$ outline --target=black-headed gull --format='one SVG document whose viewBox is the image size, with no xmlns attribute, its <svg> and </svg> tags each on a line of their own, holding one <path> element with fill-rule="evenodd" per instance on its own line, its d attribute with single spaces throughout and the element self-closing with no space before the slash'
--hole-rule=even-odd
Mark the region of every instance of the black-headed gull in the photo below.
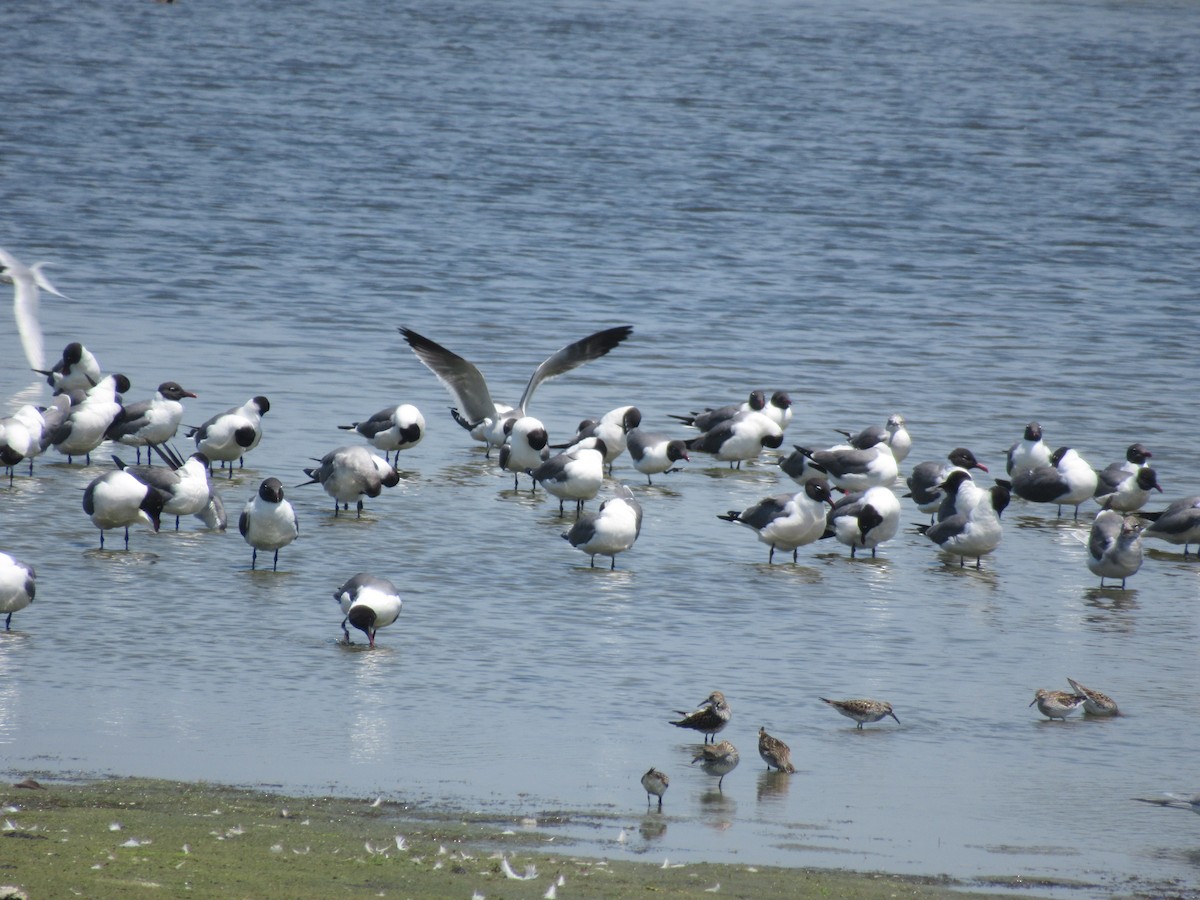
<svg viewBox="0 0 1200 900">
<path fill-rule="evenodd" d="M 229 477 L 232 478 L 233 461 L 237 460 L 241 466 L 244 454 L 258 446 L 262 436 L 262 418 L 271 408 L 268 398 L 260 395 L 251 398 L 240 407 L 233 407 L 212 417 L 199 426 L 192 429 L 187 436 L 193 438 L 197 450 L 202 453 L 211 461 L 219 462 L 222 466 L 229 465 Z"/>
<path fill-rule="evenodd" d="M 841 543 L 851 548 L 851 557 L 855 558 L 857 549 L 870 550 L 872 558 L 876 556 L 878 546 L 894 537 L 899 530 L 901 509 L 899 500 L 890 488 L 876 486 L 858 494 L 848 494 L 834 504 L 827 517 L 827 525 L 823 537 L 834 537 Z"/>
<path fill-rule="evenodd" d="M 393 583 L 387 579 L 364 573 L 358 573 L 343 584 L 334 595 L 344 615 L 342 627 L 346 644 L 351 643 L 347 623 L 363 632 L 368 638 L 370 647 L 374 649 L 377 630 L 392 624 L 397 620 L 403 605 L 397 589 Z"/>
<path fill-rule="evenodd" d="M 343 430 L 354 430 L 368 440 L 376 449 L 383 450 L 387 459 L 390 452 L 396 452 L 395 465 L 398 465 L 400 451 L 409 449 L 419 443 L 425 435 L 426 424 L 423 416 L 417 407 L 411 404 L 399 404 L 378 411 L 365 420 L 337 427 Z"/>
<path fill-rule="evenodd" d="M 627 325 L 601 330 L 564 347 L 538 365 L 515 407 L 495 403 L 481 371 L 467 360 L 409 328 L 401 327 L 400 332 L 418 358 L 449 391 L 457 404 L 455 412 L 456 421 L 470 432 L 473 438 L 487 444 L 489 455 L 491 446 L 502 447 L 505 437 L 503 427 L 505 418 L 518 418 L 526 414 L 528 405 L 537 387 L 543 382 L 566 373 L 585 363 L 604 356 L 632 334 L 634 326 Z"/>
<path fill-rule="evenodd" d="M 799 493 L 770 496 L 741 511 L 732 510 L 717 517 L 723 520 L 743 525 L 755 531 L 759 540 L 770 547 L 768 562 L 772 564 L 775 550 L 791 551 L 795 563 L 799 547 L 815 542 L 825 532 L 826 520 L 825 504 L 833 505 L 828 486 L 824 481 L 813 480 L 807 483 Z"/>
<path fill-rule="evenodd" d="M 0 614 L 5 614 L 5 631 L 10 630 L 13 613 L 24 609 L 33 602 L 36 590 L 36 574 L 33 567 L 5 553 L 0 552 Z"/>
<path fill-rule="evenodd" d="M 562 537 L 574 547 L 590 555 L 590 565 L 594 568 L 595 555 L 608 555 L 611 559 L 610 569 L 615 569 L 615 555 L 631 548 L 639 535 L 642 519 L 642 508 L 628 487 L 622 484 L 616 488 L 614 496 L 604 501 L 596 513 L 586 513 L 579 517 L 569 530 L 562 533 Z"/>
<path fill-rule="evenodd" d="M 248 545 L 252 546 L 252 569 L 256 569 L 257 551 L 273 551 L 273 571 L 277 571 L 278 551 L 292 542 L 299 536 L 298 518 L 290 502 L 285 499 L 283 486 L 279 479 L 270 476 L 262 481 L 255 496 L 246 503 L 239 517 L 239 531 Z"/>
<path fill-rule="evenodd" d="M 1019 471 L 1012 479 L 1012 493 L 1032 502 L 1057 504 L 1059 516 L 1063 506 L 1074 506 L 1077 519 L 1079 505 L 1094 495 L 1098 482 L 1097 472 L 1073 449 L 1068 447 L 1059 447 L 1051 456 L 1049 465 Z"/>
<path fill-rule="evenodd" d="M 729 462 L 731 468 L 741 468 L 742 462 L 757 459 L 765 448 L 775 449 L 782 445 L 783 431 L 778 425 L 763 413 L 754 411 L 746 411 L 719 423 L 709 431 L 687 441 L 686 445 L 689 450 L 710 454 L 720 461 Z"/>
<path fill-rule="evenodd" d="M 837 446 L 822 450 L 812 450 L 802 447 L 796 447 L 828 475 L 829 480 L 839 489 L 849 492 L 860 492 L 875 486 L 891 487 L 898 475 L 898 465 L 890 446 L 876 434 L 864 437 L 865 447 Z"/>
<path fill-rule="evenodd" d="M 615 460 L 626 449 L 628 432 L 641 424 L 641 413 L 638 407 L 627 405 L 608 411 L 599 420 L 584 419 L 570 443 L 554 448 L 560 449 L 570 446 L 574 446 L 598 439 L 603 441 L 605 446 L 605 462 L 610 471 Z"/>
<path fill-rule="evenodd" d="M 499 462 L 500 468 L 514 474 L 514 491 L 519 488 L 519 475 L 537 467 L 549 459 L 548 433 L 542 422 L 535 417 L 525 415 L 514 420 L 508 420 L 507 439 L 500 449 Z M 532 484 L 536 489 L 536 480 Z"/>
<path fill-rule="evenodd" d="M 697 428 L 700 432 L 706 432 L 711 430 L 721 423 L 732 419 L 740 413 L 749 411 L 764 412 L 767 402 L 767 398 L 763 390 L 755 390 L 750 392 L 748 400 L 740 404 L 735 403 L 715 408 L 707 408 L 701 412 L 694 411 L 688 415 L 668 414 L 670 418 L 677 420 L 685 425 Z"/>
<path fill-rule="evenodd" d="M 981 499 L 971 503 L 966 511 L 952 514 L 931 525 L 918 525 L 917 530 L 939 546 L 943 550 L 960 558 L 960 567 L 965 565 L 965 558 L 976 558 L 976 568 L 981 568 L 981 558 L 995 550 L 1001 542 L 1002 532 L 997 505 L 1005 503 L 1003 491 L 994 495 L 979 488 Z M 971 483 L 970 474 L 961 469 L 955 469 L 949 475 L 942 487 L 952 502 L 963 484 Z"/>
<path fill-rule="evenodd" d="M 584 503 L 596 496 L 604 479 L 604 456 L 606 449 L 602 440 L 593 438 L 590 445 L 579 444 L 552 457 L 527 473 L 548 492 L 559 499 L 559 516 L 564 514 L 564 500 L 575 500 L 577 516 L 581 513 Z"/>
<path fill-rule="evenodd" d="M 1126 579 L 1136 573 L 1142 565 L 1143 551 L 1141 539 L 1142 525 L 1135 517 L 1127 517 L 1111 509 L 1103 509 L 1097 515 L 1092 526 L 1087 547 L 1087 566 L 1092 573 L 1100 577 L 1102 589 L 1106 578 L 1121 579 L 1121 589 L 1125 588 Z"/>
<path fill-rule="evenodd" d="M 203 454 L 197 452 L 186 460 L 180 459 L 172 450 L 154 445 L 167 463 L 167 467 L 154 467 L 146 465 L 127 466 L 117 457 L 113 457 L 117 467 L 160 492 L 165 499 L 161 513 L 176 516 L 175 529 L 179 531 L 179 516 L 201 514 L 208 505 L 212 491 L 208 460 Z"/>
<path fill-rule="evenodd" d="M 399 482 L 399 474 L 388 462 L 360 445 L 339 447 L 324 456 L 316 467 L 305 468 L 304 472 L 311 480 L 298 486 L 317 483 L 335 500 L 335 517 L 340 507 L 347 510 L 350 501 L 356 502 L 357 515 L 361 516 L 364 496 L 374 498 L 379 496 L 383 487 L 395 487 Z"/>
<path fill-rule="evenodd" d="M 1143 466 L 1134 473 L 1115 464 L 1097 473 L 1098 482 L 1093 496 L 1096 502 L 1107 508 L 1122 512 L 1134 512 L 1141 509 L 1148 501 L 1152 490 L 1162 492 L 1155 469 Z"/>
<path fill-rule="evenodd" d="M 96 384 L 102 377 L 100 365 L 94 355 L 79 342 L 71 342 L 66 345 L 59 360 L 48 370 L 35 369 L 38 373 L 46 376 L 46 381 L 55 394 L 68 394 L 74 390 L 86 391 Z"/>
<path fill-rule="evenodd" d="M 648 484 L 652 484 L 652 475 L 669 473 L 676 470 L 675 463 L 682 461 L 690 461 L 684 441 L 661 434 L 646 432 L 639 427 L 627 432 L 627 448 L 635 468 L 641 473 L 647 476 Z"/>
<path fill-rule="evenodd" d="M 978 461 L 974 453 L 966 448 L 959 447 L 952 450 L 948 455 L 949 463 L 934 461 L 923 462 L 914 467 L 906 482 L 910 492 L 904 496 L 912 499 L 920 511 L 932 514 L 936 513 L 945 495 L 940 486 L 953 468 L 968 470 L 975 468 L 988 472 L 987 467 Z"/>
<path fill-rule="evenodd" d="M 1025 428 L 1022 440 L 1015 443 L 1008 449 L 1006 466 L 1007 474 L 1012 475 L 1044 466 L 1050 465 L 1051 450 L 1044 442 L 1042 428 L 1038 422 L 1029 422 Z"/>
<path fill-rule="evenodd" d="M 49 438 L 55 449 L 68 457 L 68 463 L 75 456 L 83 455 L 86 463 L 90 464 L 90 452 L 106 440 L 107 430 L 120 414 L 122 407 L 118 395 L 130 389 L 130 381 L 122 374 L 118 373 L 104 377 L 87 392 L 82 402 L 72 406 L 66 417 Z"/>
<path fill-rule="evenodd" d="M 137 448 L 139 464 L 141 459 L 141 448 L 154 444 L 163 444 L 175 437 L 183 415 L 183 406 L 181 402 L 184 398 L 196 398 L 196 394 L 181 387 L 177 382 L 169 381 L 159 385 L 152 399 L 124 405 L 105 433 L 106 438 Z M 152 465 L 151 454 L 147 452 L 147 464 Z"/>
<path fill-rule="evenodd" d="M 147 485 L 127 472 L 116 469 L 97 477 L 85 488 L 83 499 L 83 509 L 100 532 L 100 548 L 104 549 L 104 530 L 116 528 L 125 528 L 125 548 L 128 549 L 129 537 L 128 526 L 140 523 L 150 525 L 156 533 L 159 529 L 161 513 L 167 498 L 158 490 Z"/>
</svg>

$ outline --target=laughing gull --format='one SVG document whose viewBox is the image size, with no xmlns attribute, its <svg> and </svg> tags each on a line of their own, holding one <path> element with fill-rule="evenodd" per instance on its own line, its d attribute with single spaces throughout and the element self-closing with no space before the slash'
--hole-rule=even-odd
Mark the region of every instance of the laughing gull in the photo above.
<svg viewBox="0 0 1200 900">
<path fill-rule="evenodd" d="M 780 390 L 773 393 L 761 411 L 779 426 L 781 430 L 785 430 L 793 418 L 792 401 L 787 392 Z"/>
<path fill-rule="evenodd" d="M 687 449 L 713 455 L 717 460 L 731 463 L 729 468 L 740 468 L 743 461 L 757 459 L 764 448 L 779 448 L 783 440 L 783 430 L 763 413 L 752 411 L 739 412 L 731 419 L 718 423 L 714 428 L 686 442 Z"/>
<path fill-rule="evenodd" d="M 1093 497 L 1096 501 L 1106 508 L 1122 512 L 1134 512 L 1141 509 L 1147 502 L 1152 490 L 1162 492 L 1155 469 L 1144 466 L 1132 472 L 1118 464 L 1114 464 L 1097 473 L 1098 481 Z"/>
<path fill-rule="evenodd" d="M 629 488 L 622 484 L 615 489 L 615 496 L 603 502 L 596 513 L 586 513 L 579 517 L 572 527 L 561 535 L 574 547 L 590 555 L 590 566 L 594 568 L 595 555 L 608 555 L 611 559 L 610 570 L 615 568 L 615 558 L 617 554 L 631 548 L 639 535 L 642 519 L 642 509 Z"/>
<path fill-rule="evenodd" d="M 945 495 L 940 486 L 955 467 L 967 470 L 977 468 L 987 473 L 988 468 L 979 462 L 971 450 L 960 447 L 952 450 L 948 456 L 949 463 L 934 461 L 923 462 L 914 467 L 906 482 L 910 492 L 903 496 L 913 500 L 919 510 L 932 515 L 936 513 Z"/>
<path fill-rule="evenodd" d="M 579 445 L 589 441 L 602 440 L 605 447 L 605 462 L 610 472 L 615 459 L 626 449 L 628 432 L 640 425 L 642 416 L 639 409 L 634 406 L 621 406 L 606 413 L 598 420 L 583 420 L 572 441 L 555 449 Z"/>
<path fill-rule="evenodd" d="M 0 280 L 12 283 L 14 287 L 14 315 L 23 350 L 30 367 L 39 372 L 45 366 L 43 338 L 39 320 L 39 288 L 66 299 L 53 285 L 41 270 L 46 262 L 38 262 L 31 265 L 23 264 L 7 251 L 0 249 Z"/>
<path fill-rule="evenodd" d="M 519 475 L 537 467 L 549 459 L 548 432 L 540 420 L 531 416 L 523 416 L 514 420 L 509 418 L 507 440 L 500 449 L 499 462 L 500 468 L 514 474 L 514 491 L 519 488 Z M 532 486 L 536 489 L 536 480 Z"/>
<path fill-rule="evenodd" d="M 385 460 L 390 461 L 388 454 L 394 450 L 397 456 L 394 464 L 398 466 L 400 451 L 411 448 L 421 441 L 425 433 L 425 419 L 417 408 L 410 404 L 401 404 L 386 408 L 375 413 L 366 420 L 345 425 L 337 426 L 343 430 L 353 430 L 363 436 L 377 449 L 385 451 Z"/>
<path fill-rule="evenodd" d="M 890 488 L 875 486 L 860 494 L 849 494 L 837 502 L 828 514 L 826 530 L 821 537 L 833 537 L 851 548 L 851 558 L 855 557 L 857 549 L 870 549 L 872 558 L 876 556 L 877 546 L 893 538 L 899 530 L 901 510 L 899 500 Z"/>
<path fill-rule="evenodd" d="M 1188 548 L 1191 543 L 1200 542 L 1200 495 L 1193 495 L 1173 502 L 1162 510 L 1150 512 L 1143 511 L 1138 514 L 1143 518 L 1151 520 L 1151 524 L 1144 529 L 1143 537 L 1159 539 L 1175 545 L 1184 545 L 1184 557 L 1188 556 Z"/>
<path fill-rule="evenodd" d="M 29 404 L 21 407 L 11 416 L 0 418 L 0 464 L 8 469 L 11 487 L 16 466 L 23 460 L 29 460 L 29 474 L 33 473 L 33 459 L 42 453 L 49 444 L 49 437 L 65 419 L 70 409 L 70 400 L 61 396 L 55 398 L 49 407 L 40 407 Z"/>
<path fill-rule="evenodd" d="M 258 446 L 262 436 L 261 418 L 270 410 L 270 404 L 266 396 L 254 396 L 240 407 L 233 407 L 212 417 L 198 427 L 192 429 L 187 436 L 194 439 L 198 451 L 202 453 L 211 461 L 218 461 L 223 468 L 228 463 L 230 479 L 233 473 L 232 461 L 237 460 L 242 466 L 244 454 Z"/>
<path fill-rule="evenodd" d="M 891 448 L 897 463 L 902 462 L 910 452 L 912 441 L 903 416 L 893 413 L 887 420 L 885 426 L 869 426 L 856 434 L 838 429 L 834 429 L 846 437 L 850 446 L 859 449 L 867 449 L 879 443 L 885 443 Z"/>
<path fill-rule="evenodd" d="M 106 438 L 137 448 L 139 464 L 141 457 L 141 448 L 154 444 L 163 444 L 175 437 L 183 414 L 182 398 L 196 398 L 196 394 L 184 389 L 173 380 L 159 385 L 154 398 L 123 406 L 122 410 L 106 431 Z M 151 465 L 151 454 L 147 451 L 147 465 Z"/>
<path fill-rule="evenodd" d="M 706 432 L 744 412 L 764 412 L 767 404 L 766 394 L 760 390 L 754 390 L 749 395 L 748 400 L 740 404 L 731 404 L 715 408 L 708 408 L 699 412 L 694 411 L 689 415 L 682 415 L 668 414 L 670 418 L 677 420 L 685 425 L 697 428 L 700 432 Z"/>
<path fill-rule="evenodd" d="M 1049 465 L 1018 472 L 1012 479 L 1012 492 L 1031 502 L 1057 504 L 1060 517 L 1062 506 L 1074 506 L 1077 520 L 1079 505 L 1094 495 L 1098 482 L 1097 473 L 1076 451 L 1068 447 L 1060 447 L 1051 456 Z"/>
<path fill-rule="evenodd" d="M 76 455 L 84 455 L 86 464 L 90 464 L 90 452 L 104 442 L 107 430 L 120 414 L 122 408 L 118 395 L 130 389 L 130 381 L 122 374 L 114 374 L 103 378 L 87 392 L 81 403 L 72 406 L 64 421 L 50 436 L 50 440 L 57 451 L 67 456 L 69 463 Z"/>
<path fill-rule="evenodd" d="M 97 477 L 85 488 L 82 507 L 94 525 L 100 529 L 100 549 L 104 549 L 104 531 L 113 528 L 125 528 L 125 547 L 128 551 L 129 526 L 139 523 L 148 524 L 157 532 L 160 526 L 160 517 L 166 498 L 160 491 L 143 483 L 127 472 L 116 469 Z"/>
<path fill-rule="evenodd" d="M 1104 587 L 1105 578 L 1119 578 L 1124 590 L 1126 578 L 1136 573 L 1142 565 L 1143 553 L 1141 538 L 1142 526 L 1135 517 L 1127 517 L 1110 509 L 1103 509 L 1097 515 L 1092 526 L 1087 547 L 1087 567 L 1101 579 L 1100 588 Z"/>
<path fill-rule="evenodd" d="M 375 648 L 375 638 L 377 630 L 396 622 L 402 608 L 402 602 L 397 589 L 391 581 L 365 573 L 358 573 L 347 581 L 335 592 L 334 597 L 338 602 L 344 615 L 342 626 L 346 645 L 351 643 L 347 623 L 366 634 L 371 648 Z"/>
<path fill-rule="evenodd" d="M 935 524 L 918 525 L 917 530 L 939 546 L 942 550 L 960 557 L 960 567 L 964 566 L 966 557 L 976 558 L 976 568 L 981 568 L 981 557 L 994 551 L 1000 545 L 1002 534 L 999 513 L 1007 502 L 1005 493 L 994 494 L 980 490 L 982 496 L 986 496 L 987 502 L 981 500 L 968 504 L 969 508 L 963 512 L 956 512 L 941 519 Z M 964 484 L 971 483 L 970 475 L 964 470 L 958 469 L 951 472 L 943 486 L 949 499 L 954 499 Z"/>
<path fill-rule="evenodd" d="M 339 447 L 319 459 L 319 466 L 303 469 L 311 480 L 298 486 L 319 483 L 335 501 L 335 518 L 338 514 L 339 506 L 347 511 L 349 502 L 356 501 L 357 516 L 361 516 L 363 505 L 362 496 L 373 498 L 379 497 L 383 487 L 395 487 L 399 482 L 399 476 L 396 470 L 382 458 L 377 456 L 360 445 Z"/>
<path fill-rule="evenodd" d="M 488 444 L 488 456 L 492 446 L 500 447 L 504 442 L 503 422 L 507 418 L 519 418 L 524 415 L 538 385 L 605 355 L 632 334 L 633 326 L 625 325 L 602 330 L 562 348 L 540 364 L 531 376 L 519 401 L 514 407 L 495 403 L 480 370 L 470 362 L 411 329 L 403 327 L 399 330 L 418 358 L 450 392 L 458 406 L 453 411 L 456 421 L 470 432 L 473 439 Z"/>
<path fill-rule="evenodd" d="M 581 444 L 557 454 L 527 473 L 550 493 L 560 499 L 559 510 L 560 518 L 564 513 L 564 501 L 568 499 L 575 500 L 577 516 L 581 513 L 585 502 L 595 497 L 603 481 L 604 473 L 604 456 L 607 449 L 602 440 L 593 438 L 591 446 Z"/>
<path fill-rule="evenodd" d="M 732 510 L 717 518 L 747 526 L 756 532 L 760 541 L 769 545 L 769 564 L 773 563 L 773 556 L 776 549 L 793 552 L 793 563 L 797 560 L 798 547 L 812 543 L 819 539 L 825 531 L 826 523 L 825 504 L 833 505 L 828 486 L 824 481 L 813 480 L 807 483 L 801 491 L 795 494 L 784 494 L 768 497 L 739 512 Z"/>
<path fill-rule="evenodd" d="M 29 606 L 34 601 L 36 574 L 33 567 L 5 553 L 0 552 L 0 614 L 6 614 L 5 623 L 5 631 L 11 630 L 12 614 Z"/>
<path fill-rule="evenodd" d="M 278 555 L 279 550 L 294 541 L 299 535 L 298 519 L 292 506 L 285 498 L 282 483 L 276 478 L 270 477 L 263 480 L 255 496 L 246 503 L 239 518 L 238 528 L 246 543 L 252 546 L 252 570 L 256 569 L 257 550 L 274 551 L 272 571 L 277 571 Z"/>
<path fill-rule="evenodd" d="M 102 377 L 100 365 L 93 354 L 79 342 L 70 342 L 64 349 L 61 357 L 49 370 L 35 369 L 38 373 L 46 376 L 46 381 L 55 394 L 67 394 L 74 390 L 86 391 L 96 384 Z"/>
<path fill-rule="evenodd" d="M 212 489 L 207 457 L 198 452 L 184 461 L 168 448 L 152 445 L 160 454 L 167 464 L 167 468 L 137 465 L 129 467 L 117 457 L 112 457 L 118 468 L 161 493 L 164 498 L 162 513 L 176 516 L 175 531 L 179 530 L 179 516 L 201 514 L 209 504 Z"/>
<path fill-rule="evenodd" d="M 675 463 L 681 461 L 690 461 L 685 442 L 661 434 L 646 432 L 639 427 L 627 432 L 627 447 L 635 468 L 641 473 L 647 476 L 648 484 L 652 484 L 652 474 L 664 474 L 676 471 Z"/>
<path fill-rule="evenodd" d="M 1038 422 L 1029 422 L 1025 428 L 1022 440 L 1012 445 L 1008 450 L 1006 468 L 1008 474 L 1014 476 L 1020 472 L 1032 470 L 1039 467 L 1051 465 L 1050 461 L 1051 451 L 1043 440 L 1042 428 Z"/>
<path fill-rule="evenodd" d="M 798 445 L 793 445 L 793 451 L 786 457 L 779 461 L 779 465 L 783 472 L 799 485 L 803 485 L 814 479 L 824 479 L 828 476 L 823 468 L 813 462 Z"/>
<path fill-rule="evenodd" d="M 802 447 L 796 447 L 827 473 L 830 481 L 839 489 L 849 492 L 861 492 L 876 486 L 891 487 L 898 475 L 898 465 L 890 446 L 876 433 L 864 437 L 865 447 L 837 446 L 822 450 L 812 450 Z"/>
</svg>

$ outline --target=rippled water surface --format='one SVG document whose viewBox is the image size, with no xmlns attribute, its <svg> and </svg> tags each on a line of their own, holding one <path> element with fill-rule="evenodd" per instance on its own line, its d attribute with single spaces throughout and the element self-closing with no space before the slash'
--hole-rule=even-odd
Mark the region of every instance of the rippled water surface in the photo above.
<svg viewBox="0 0 1200 900">
<path fill-rule="evenodd" d="M 1200 561 L 1157 543 L 1126 591 L 1100 587 L 1083 563 L 1088 524 L 1017 500 L 1004 515 L 1005 541 L 981 571 L 957 568 L 910 528 L 925 517 L 906 504 L 904 532 L 869 560 L 828 541 L 774 567 L 752 534 L 715 517 L 791 487 L 770 458 L 736 472 L 698 460 L 649 488 L 623 457 L 614 475 L 635 487 L 646 514 L 641 539 L 610 573 L 561 541 L 557 503 L 520 493 L 448 417 L 449 396 L 400 341 L 397 325 L 413 327 L 479 364 L 499 398 L 515 401 L 534 366 L 558 347 L 604 325 L 633 323 L 635 336 L 608 357 L 538 389 L 532 409 L 561 438 L 583 417 L 634 402 L 653 428 L 672 429 L 668 415 L 741 399 L 751 388 L 787 389 L 797 403 L 788 441 L 819 446 L 901 411 L 915 436 L 910 465 L 967 445 L 995 472 L 1029 420 L 1101 468 L 1137 439 L 1151 447 L 1167 500 L 1200 492 L 1194 437 L 1200 171 L 1200 10 L 1188 3 L 535 3 L 183 2 L 173 5 L 46 2 L 13 6 L 1 31 L 0 244 L 28 262 L 44 258 L 69 301 L 43 296 L 42 321 L 50 351 L 80 339 L 142 399 L 170 378 L 197 392 L 184 419 L 194 424 L 257 393 L 271 398 L 264 440 L 221 492 L 233 518 L 266 475 L 282 478 L 301 518 L 301 540 L 281 552 L 280 573 L 249 571 L 250 552 L 237 533 L 133 531 L 130 551 L 103 551 L 79 504 L 84 486 L 111 464 L 107 447 L 85 468 L 51 452 L 0 490 L 0 547 L 38 567 L 38 599 L 0 639 L 0 766 L 11 772 L 116 772 L 486 805 L 530 815 L 549 808 L 606 809 L 618 820 L 598 830 L 608 852 L 932 873 L 1078 879 L 1106 890 L 1132 878 L 1200 882 L 1200 819 L 1130 801 L 1135 796 L 1197 789 Z M 369 504 L 361 521 L 340 516 L 300 469 L 348 439 L 335 428 L 398 401 L 418 404 L 429 420 L 428 438 L 401 458 L 402 484 Z M 341 646 L 333 589 L 361 569 L 395 580 L 406 606 L 375 652 Z M 688 763 L 693 740 L 666 721 L 717 689 L 729 696 L 742 762 L 720 792 Z M 1126 716 L 1050 724 L 1027 706 L 1037 687 L 1065 688 L 1067 675 L 1116 696 Z M 0 385 L 9 410 L 33 395 L 15 330 L 0 328 Z M 901 719 L 857 731 L 817 696 L 888 698 Z M 791 743 L 799 772 L 769 777 L 754 752 L 760 724 Z M 653 764 L 673 777 L 662 817 L 644 817 L 638 776 Z"/>
</svg>

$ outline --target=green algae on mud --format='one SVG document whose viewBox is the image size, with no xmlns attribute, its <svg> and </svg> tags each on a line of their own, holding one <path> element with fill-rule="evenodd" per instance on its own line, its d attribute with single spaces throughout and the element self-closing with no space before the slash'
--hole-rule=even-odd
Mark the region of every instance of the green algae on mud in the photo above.
<svg viewBox="0 0 1200 900">
<path fill-rule="evenodd" d="M 43 789 L 0 787 L 4 821 L 0 837 L 0 885 L 17 887 L 31 897 L 124 898 L 144 894 L 237 897 L 299 897 L 366 896 L 491 898 L 701 896 L 718 885 L 720 896 L 764 898 L 942 898 L 954 895 L 952 882 L 896 876 L 729 864 L 689 864 L 664 868 L 655 864 L 544 852 L 546 833 L 520 828 L 516 819 L 445 813 L 386 802 L 375 804 L 353 799 L 289 797 L 231 787 L 137 779 L 107 779 L 79 784 L 50 782 Z M 533 867 L 536 878 L 517 880 Z"/>
</svg>

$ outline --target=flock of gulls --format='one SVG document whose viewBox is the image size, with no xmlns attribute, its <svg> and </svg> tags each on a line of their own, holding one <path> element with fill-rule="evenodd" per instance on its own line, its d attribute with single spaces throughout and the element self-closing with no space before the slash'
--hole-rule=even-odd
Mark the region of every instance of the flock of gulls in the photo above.
<svg viewBox="0 0 1200 900">
<path fill-rule="evenodd" d="M 901 480 L 901 468 L 913 444 L 902 416 L 892 414 L 884 425 L 843 433 L 845 441 L 830 447 L 794 446 L 778 466 L 796 487 L 717 517 L 750 530 L 768 548 L 768 562 L 826 538 L 871 556 L 901 532 L 902 498 L 930 519 L 915 528 L 951 561 L 981 563 L 1002 543 L 1001 515 L 1014 495 L 1031 503 L 1072 509 L 1077 520 L 1085 502 L 1098 505 L 1087 544 L 1086 566 L 1102 580 L 1119 580 L 1121 586 L 1143 566 L 1143 537 L 1188 547 L 1200 541 L 1200 494 L 1180 499 L 1153 513 L 1142 508 L 1160 487 L 1146 446 L 1133 442 L 1123 459 L 1097 471 L 1072 448 L 1047 446 L 1039 423 L 1031 422 L 1007 452 L 1006 477 L 982 487 L 972 473 L 989 471 L 968 448 L 953 448 L 943 459 L 920 462 Z M 130 526 L 141 524 L 159 530 L 163 517 L 195 516 L 210 530 L 224 531 L 228 521 L 213 467 L 232 469 L 260 444 L 270 401 L 259 394 L 194 426 L 183 426 L 184 401 L 197 395 L 173 381 L 162 382 L 150 399 L 126 403 L 130 380 L 120 373 L 105 374 L 95 356 L 79 342 L 68 343 L 57 361 L 46 367 L 37 313 L 39 289 L 61 296 L 38 264 L 27 266 L 0 249 L 0 279 L 13 284 L 16 323 L 30 367 L 44 376 L 54 395 L 47 404 L 26 404 L 0 420 L 0 460 L 12 485 L 19 468 L 48 450 L 88 463 L 103 444 L 136 452 L 133 465 L 111 453 L 115 465 L 86 485 L 81 508 L 105 544 L 105 532 L 122 528 L 127 551 Z M 684 436 L 644 429 L 638 408 L 626 405 L 581 422 L 574 436 L 557 445 L 528 409 L 538 385 L 608 354 L 634 333 L 632 325 L 601 330 L 560 349 L 536 367 L 515 405 L 496 402 L 476 365 L 410 328 L 400 328 L 401 337 L 454 398 L 453 419 L 491 454 L 519 490 L 523 477 L 558 500 L 560 517 L 573 502 L 576 518 L 561 536 L 590 558 L 608 557 L 610 569 L 640 535 L 643 511 L 630 486 L 618 482 L 594 512 L 583 508 L 599 497 L 616 459 L 625 453 L 650 485 L 699 453 L 735 468 L 781 446 L 793 412 L 786 392 L 751 391 L 745 401 L 672 416 Z M 367 441 L 334 448 L 303 473 L 333 499 L 335 517 L 399 483 L 398 457 L 425 436 L 426 420 L 412 404 L 399 404 L 340 427 Z M 299 522 L 278 477 L 266 477 L 238 514 L 238 530 L 252 550 L 250 568 L 257 568 L 261 550 L 277 570 L 280 551 L 299 536 Z M 364 633 L 373 649 L 377 630 L 397 621 L 403 601 L 391 580 L 358 572 L 336 590 L 345 642 L 350 643 L 348 625 Z M 740 759 L 731 741 L 714 742 L 733 714 L 723 693 L 715 690 L 701 706 L 672 723 L 705 735 L 692 760 L 721 784 Z M 1038 690 L 1031 704 L 1050 720 L 1062 720 L 1077 710 L 1093 716 L 1118 715 L 1117 704 L 1104 694 L 1069 679 L 1071 691 Z M 0 612 L 9 631 L 13 614 L 32 604 L 36 589 L 35 567 L 0 551 Z M 889 717 L 900 722 L 889 702 L 866 698 L 821 700 L 862 727 Z M 760 728 L 758 751 L 769 769 L 793 772 L 788 745 Z M 653 767 L 640 779 L 649 797 L 661 804 L 670 779 Z M 186 459 L 170 446 L 182 428 L 195 449 Z"/>
</svg>

